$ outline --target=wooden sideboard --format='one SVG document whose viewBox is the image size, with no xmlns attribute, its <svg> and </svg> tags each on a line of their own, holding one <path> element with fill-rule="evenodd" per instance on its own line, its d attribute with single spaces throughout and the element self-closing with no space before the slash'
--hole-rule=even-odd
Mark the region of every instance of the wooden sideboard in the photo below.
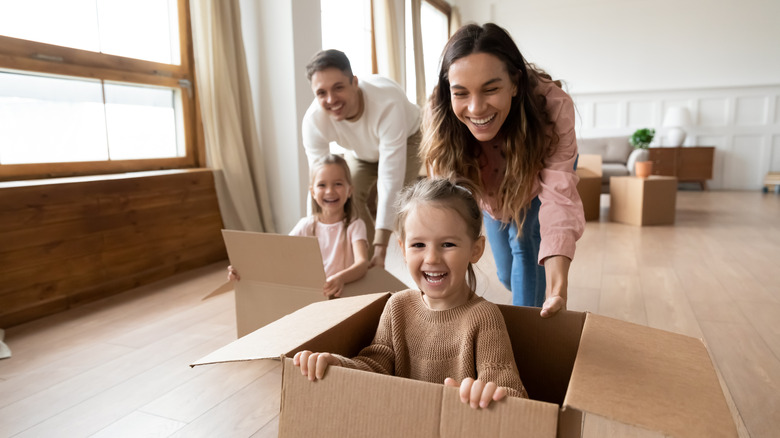
<svg viewBox="0 0 780 438">
<path fill-rule="evenodd" d="M 687 147 L 663 147 L 649 148 L 649 158 L 653 163 L 653 175 L 672 176 L 677 178 L 679 182 L 698 182 L 703 190 L 707 190 L 706 181 L 713 178 L 713 168 L 715 147 L 693 146 Z"/>
</svg>

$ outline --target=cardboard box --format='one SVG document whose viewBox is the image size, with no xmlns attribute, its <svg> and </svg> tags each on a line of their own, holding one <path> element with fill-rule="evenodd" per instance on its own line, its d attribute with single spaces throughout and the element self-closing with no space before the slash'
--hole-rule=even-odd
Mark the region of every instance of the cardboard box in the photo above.
<svg viewBox="0 0 780 438">
<path fill-rule="evenodd" d="M 202 358 L 191 366 L 234 361 L 282 359 L 282 383 L 279 437 L 309 436 L 313 430 L 321 436 L 430 437 L 600 437 L 611 436 L 654 437 L 737 437 L 737 432 L 707 350 L 700 340 L 589 313 L 565 311 L 549 319 L 542 319 L 537 308 L 499 306 L 506 320 L 520 375 L 532 399 L 507 398 L 485 410 L 474 410 L 460 402 L 457 389 L 437 384 L 331 366 L 323 380 L 311 383 L 292 364 L 291 357 L 300 350 L 329 351 L 353 357 L 371 341 L 389 294 L 374 294 L 311 304 Z"/>
<path fill-rule="evenodd" d="M 675 177 L 652 175 L 646 178 L 632 176 L 610 177 L 610 220 L 633 225 L 654 225 L 673 224 L 675 216 L 677 185 L 677 181 Z"/>
<path fill-rule="evenodd" d="M 600 214 L 600 199 L 602 183 L 602 156 L 594 154 L 582 154 L 579 155 L 576 173 L 580 179 L 577 185 L 577 189 L 583 204 L 584 214 L 586 221 L 595 220 L 599 220 Z"/>
<path fill-rule="evenodd" d="M 238 338 L 314 302 L 328 300 L 322 293 L 322 287 L 326 279 L 319 244 L 316 238 L 229 230 L 222 230 L 223 236 L 231 264 L 239 273 L 241 280 L 236 282 L 227 282 L 211 293 L 206 298 L 231 290 L 235 290 L 237 329 Z M 346 297 L 381 292 L 393 292 L 408 289 L 406 285 L 384 269 L 372 267 L 362 279 L 345 285 L 341 296 Z"/>
</svg>

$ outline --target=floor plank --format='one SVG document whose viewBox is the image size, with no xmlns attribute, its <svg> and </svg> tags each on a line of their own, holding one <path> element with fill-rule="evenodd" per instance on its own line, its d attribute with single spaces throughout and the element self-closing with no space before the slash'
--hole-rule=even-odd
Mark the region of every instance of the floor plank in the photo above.
<svg viewBox="0 0 780 438">
<path fill-rule="evenodd" d="M 158 437 L 162 438 L 167 437 L 184 427 L 186 423 L 181 422 L 136 411 L 135 411 L 91 436 L 94 438 L 130 438 L 145 437 L 149 438 Z"/>
<path fill-rule="evenodd" d="M 219 404 L 173 435 L 175 438 L 247 437 L 252 435 L 274 420 L 279 415 L 281 383 L 281 369 L 278 365 L 272 371 L 267 373 Z M 227 417 L 231 421 L 224 421 Z"/>
<path fill-rule="evenodd" d="M 780 407 L 780 362 L 753 328 L 742 324 L 703 321 L 701 325 L 711 354 L 720 370 L 747 429 L 752 437 L 768 437 L 777 436 Z"/>
<path fill-rule="evenodd" d="M 16 416 L 23 416 L 27 421 L 15 421 L 20 437 L 55 436 L 59 433 L 64 433 L 68 436 L 86 436 L 99 430 L 169 390 L 182 379 L 190 378 L 202 371 L 189 369 L 187 365 L 232 340 L 234 331 L 232 327 L 207 321 L 200 325 L 205 331 L 198 333 L 180 332 L 101 365 L 85 373 L 64 381 L 0 410 L 0 424 L 9 421 Z"/>
<path fill-rule="evenodd" d="M 189 423 L 195 420 L 217 404 L 223 401 L 275 368 L 280 365 L 277 361 L 268 361 L 246 362 L 221 364 L 217 366 L 204 367 L 201 374 L 141 408 L 143 412 L 184 422 Z"/>
</svg>

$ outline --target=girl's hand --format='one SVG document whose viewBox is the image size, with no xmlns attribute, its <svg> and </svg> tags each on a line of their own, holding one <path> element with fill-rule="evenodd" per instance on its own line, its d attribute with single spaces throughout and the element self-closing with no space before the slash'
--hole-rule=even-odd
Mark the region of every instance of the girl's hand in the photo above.
<svg viewBox="0 0 780 438">
<path fill-rule="evenodd" d="M 448 377 L 444 382 L 445 386 L 460 388 L 460 397 L 462 402 L 469 404 L 473 409 L 482 408 L 487 408 L 492 401 L 498 401 L 504 399 L 507 395 L 506 389 L 498 386 L 493 382 L 484 382 L 480 380 L 475 380 L 471 378 L 467 378 L 462 381 L 460 385 L 453 379 Z"/>
<path fill-rule="evenodd" d="M 323 287 L 323 295 L 330 297 L 338 297 L 340 296 L 345 284 L 343 279 L 339 274 L 335 274 L 327 279 Z"/>
<path fill-rule="evenodd" d="M 239 281 L 240 277 L 237 271 L 231 265 L 227 267 L 228 273 L 228 281 Z"/>
<path fill-rule="evenodd" d="M 329 353 L 313 353 L 307 350 L 305 350 L 295 354 L 293 361 L 294 365 L 301 368 L 302 375 L 307 376 L 310 381 L 321 380 L 324 376 L 326 369 L 330 366 L 340 366 L 340 361 Z"/>
</svg>

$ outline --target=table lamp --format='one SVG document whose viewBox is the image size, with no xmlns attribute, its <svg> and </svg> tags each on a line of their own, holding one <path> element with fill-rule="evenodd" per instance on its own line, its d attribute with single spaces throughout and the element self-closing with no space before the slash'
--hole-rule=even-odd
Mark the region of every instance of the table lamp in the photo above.
<svg viewBox="0 0 780 438">
<path fill-rule="evenodd" d="M 686 133 L 683 128 L 685 126 L 689 126 L 691 122 L 689 110 L 684 107 L 671 107 L 666 111 L 663 123 L 663 127 L 667 128 L 666 135 L 670 146 L 676 147 L 682 145 L 686 137 Z"/>
</svg>

